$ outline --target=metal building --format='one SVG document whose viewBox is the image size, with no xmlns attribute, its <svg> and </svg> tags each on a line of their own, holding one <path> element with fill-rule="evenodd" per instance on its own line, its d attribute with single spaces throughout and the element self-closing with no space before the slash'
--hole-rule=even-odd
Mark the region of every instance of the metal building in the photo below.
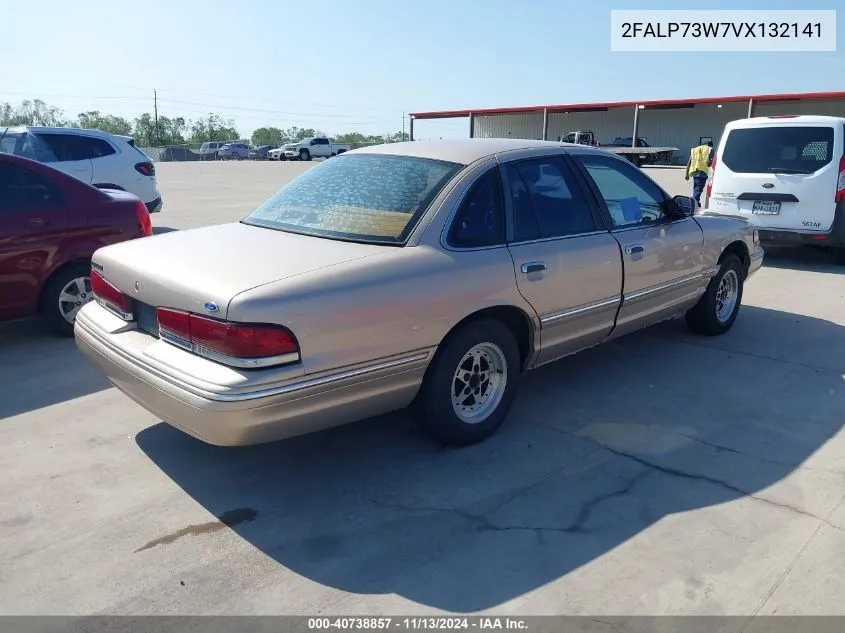
<svg viewBox="0 0 845 633">
<path fill-rule="evenodd" d="M 678 147 L 673 163 L 685 163 L 690 149 L 708 138 L 716 145 L 726 123 L 746 117 L 791 114 L 831 115 L 845 117 L 845 92 L 822 92 L 816 93 L 779 94 L 690 99 L 539 106 L 410 113 L 410 136 L 414 138 L 414 121 L 430 119 L 469 118 L 469 137 L 488 138 L 515 138 L 545 140 L 557 140 L 569 131 L 592 130 L 600 144 L 611 143 L 617 137 L 642 137 L 652 146 Z"/>
</svg>

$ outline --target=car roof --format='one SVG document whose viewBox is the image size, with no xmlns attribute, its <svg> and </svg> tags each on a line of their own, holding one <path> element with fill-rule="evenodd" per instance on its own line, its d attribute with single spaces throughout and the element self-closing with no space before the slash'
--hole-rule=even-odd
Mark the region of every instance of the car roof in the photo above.
<svg viewBox="0 0 845 633">
<path fill-rule="evenodd" d="M 580 147 L 579 145 L 559 142 L 521 139 L 472 138 L 474 139 L 451 139 L 399 142 L 365 147 L 349 151 L 345 154 L 381 154 L 407 156 L 434 159 L 467 165 L 487 157 L 500 153 L 525 149 L 558 147 L 559 148 Z"/>
<path fill-rule="evenodd" d="M 832 116 L 820 115 L 778 115 L 780 116 L 755 117 L 737 120 L 729 122 L 726 127 L 730 129 L 750 127 L 757 127 L 802 124 L 845 125 L 845 118 Z"/>
<path fill-rule="evenodd" d="M 115 136 L 101 130 L 73 127 L 61 127 L 33 126 L 23 125 L 21 126 L 12 126 L 8 128 L 11 131 L 21 131 L 26 130 L 32 132 L 41 132 L 46 133 L 51 132 L 55 132 L 75 134 L 82 134 L 90 136 L 96 136 L 104 138 L 111 138 Z"/>
</svg>

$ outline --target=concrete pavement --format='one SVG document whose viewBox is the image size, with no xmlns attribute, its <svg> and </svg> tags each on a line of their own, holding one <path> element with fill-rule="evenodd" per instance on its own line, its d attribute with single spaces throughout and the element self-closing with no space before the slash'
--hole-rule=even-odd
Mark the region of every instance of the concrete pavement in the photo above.
<svg viewBox="0 0 845 633">
<path fill-rule="evenodd" d="M 841 573 L 845 543 L 845 437 L 841 431 L 845 401 L 845 270 L 812 253 L 772 257 L 747 286 L 742 310 L 733 330 L 719 339 L 694 337 L 679 323 L 668 323 L 563 360 L 524 376 L 510 419 L 490 441 L 463 450 L 443 449 L 420 435 L 403 412 L 276 444 L 242 449 L 209 447 L 163 424 L 107 384 L 77 353 L 72 341 L 56 339 L 34 321 L 0 326 L 0 473 L 0 613 L 108 614 L 418 614 L 441 611 L 517 614 L 844 614 Z M 157 164 L 165 206 L 155 225 L 177 229 L 238 219 L 307 164 L 288 163 Z M 650 170 L 673 193 L 688 192 L 681 171 Z"/>
</svg>

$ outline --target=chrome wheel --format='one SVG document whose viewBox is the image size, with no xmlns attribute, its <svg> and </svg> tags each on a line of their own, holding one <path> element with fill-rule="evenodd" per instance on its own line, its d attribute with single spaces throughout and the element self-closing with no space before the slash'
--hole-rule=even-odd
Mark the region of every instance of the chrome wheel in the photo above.
<svg viewBox="0 0 845 633">
<path fill-rule="evenodd" d="M 504 352 L 494 343 L 480 343 L 469 350 L 463 357 L 454 373 L 451 388 L 451 398 L 453 409 L 458 418 L 466 423 L 473 424 L 484 421 L 498 406 L 504 394 L 507 381 L 507 362 Z"/>
<path fill-rule="evenodd" d="M 93 299 L 90 280 L 89 276 L 84 276 L 73 279 L 64 286 L 59 294 L 58 303 L 59 312 L 66 322 L 73 324 L 78 313 L 82 306 L 89 302 Z"/>
<path fill-rule="evenodd" d="M 737 302 L 739 287 L 739 281 L 738 276 L 735 270 L 728 269 L 720 281 L 716 293 L 716 315 L 720 323 L 726 323 L 731 317 L 733 313 Z"/>
</svg>

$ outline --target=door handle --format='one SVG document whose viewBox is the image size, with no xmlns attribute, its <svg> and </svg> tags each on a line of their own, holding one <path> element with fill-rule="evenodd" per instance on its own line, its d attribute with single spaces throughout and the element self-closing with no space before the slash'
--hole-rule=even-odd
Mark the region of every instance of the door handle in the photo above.
<svg viewBox="0 0 845 633">
<path fill-rule="evenodd" d="M 522 273 L 527 274 L 543 271 L 547 268 L 544 262 L 538 261 L 523 263 L 521 266 Z"/>
<path fill-rule="evenodd" d="M 645 249 L 643 245 L 630 245 L 625 247 L 625 252 L 630 255 L 634 254 L 643 253 Z"/>
</svg>

